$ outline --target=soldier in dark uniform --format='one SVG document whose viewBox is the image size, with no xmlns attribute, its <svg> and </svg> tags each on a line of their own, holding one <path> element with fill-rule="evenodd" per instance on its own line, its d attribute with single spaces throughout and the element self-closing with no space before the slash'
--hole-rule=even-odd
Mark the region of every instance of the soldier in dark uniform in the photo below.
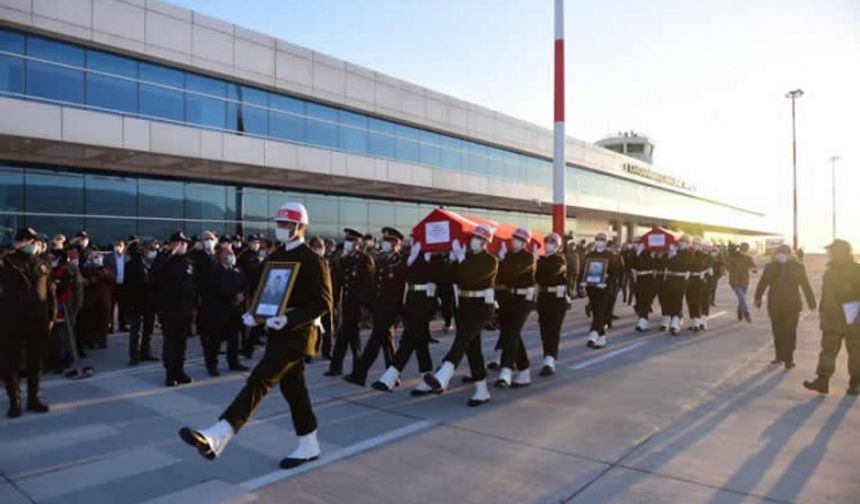
<svg viewBox="0 0 860 504">
<path fill-rule="evenodd" d="M 376 390 L 391 391 L 398 385 L 400 375 L 414 352 L 418 362 L 419 373 L 424 374 L 433 371 L 432 359 L 429 348 L 430 336 L 429 325 L 436 311 L 437 304 L 436 299 L 437 281 L 448 266 L 442 255 L 427 252 L 421 253 L 422 246 L 420 242 L 415 242 L 410 249 L 407 264 L 404 307 L 402 311 L 404 326 L 400 345 L 391 364 L 376 383 L 371 386 Z M 422 382 L 411 394 L 417 396 L 428 394 L 432 390 Z"/>
<path fill-rule="evenodd" d="M 246 280 L 246 289 L 245 296 L 246 304 L 252 299 L 258 285 L 262 271 L 262 263 L 263 259 L 260 254 L 262 242 L 262 237 L 253 233 L 248 238 L 248 246 L 237 257 L 237 267 L 243 274 Z M 245 357 L 250 359 L 253 355 L 254 347 L 262 345 L 261 337 L 262 333 L 262 327 L 256 326 L 243 333 L 244 337 L 241 350 Z"/>
<path fill-rule="evenodd" d="M 479 406 L 488 402 L 490 397 L 486 379 L 486 370 L 481 345 L 481 331 L 491 316 L 495 302 L 494 284 L 498 269 L 498 259 L 486 250 L 492 240 L 495 230 L 484 224 L 475 228 L 471 236 L 468 252 L 456 239 L 452 241 L 452 250 L 450 255 L 453 263 L 453 277 L 456 283 L 457 308 L 456 335 L 451 348 L 444 358 L 441 366 L 436 373 L 428 373 L 424 375 L 424 381 L 434 392 L 441 393 L 446 389 L 456 367 L 466 354 L 472 377 L 475 381 L 475 393 L 468 402 L 468 406 Z"/>
<path fill-rule="evenodd" d="M 532 237 L 531 232 L 524 228 L 519 228 L 514 231 L 511 243 L 512 247 L 510 252 L 501 253 L 495 287 L 500 331 L 499 338 L 502 350 L 499 375 L 494 385 L 500 387 L 524 387 L 531 384 L 528 355 L 522 340 L 522 329 L 529 314 L 533 308 L 536 294 L 535 283 L 536 260 L 532 252 L 527 249 Z M 518 370 L 517 377 L 513 378 L 514 366 Z"/>
<path fill-rule="evenodd" d="M 649 327 L 649 319 L 654 299 L 658 291 L 659 283 L 658 277 L 662 275 L 662 269 L 659 258 L 659 251 L 652 251 L 646 250 L 645 245 L 641 241 L 634 244 L 633 252 L 628 259 L 630 270 L 630 276 L 632 284 L 632 295 L 636 300 L 634 308 L 638 318 L 637 324 L 635 329 L 640 332 L 648 331 Z"/>
<path fill-rule="evenodd" d="M 673 337 L 681 333 L 681 320 L 683 316 L 683 302 L 692 265 L 692 255 L 688 249 L 690 239 L 686 236 L 681 236 L 678 246 L 671 244 L 665 260 L 664 278 L 662 286 L 661 306 L 665 323 L 668 319 L 668 327 Z M 665 325 L 661 321 L 661 326 Z"/>
<path fill-rule="evenodd" d="M 218 355 L 222 342 L 227 342 L 227 358 L 228 366 L 231 371 L 245 371 L 249 369 L 240 363 L 238 355 L 239 351 L 239 336 L 241 328 L 241 316 L 244 310 L 247 282 L 243 272 L 236 268 L 235 250 L 228 241 L 217 245 L 218 264 L 206 272 L 206 277 L 202 282 L 200 323 L 206 369 L 210 376 L 219 376 L 218 363 Z"/>
<path fill-rule="evenodd" d="M 708 311 L 707 294 L 709 277 L 712 273 L 712 265 L 710 255 L 702 249 L 702 238 L 693 236 L 690 252 L 691 260 L 690 275 L 685 294 L 691 324 L 689 329 L 696 333 L 706 328 L 706 311 Z"/>
<path fill-rule="evenodd" d="M 447 262 L 449 267 L 443 268 L 442 276 L 437 279 L 438 283 L 436 288 L 440 313 L 443 320 L 443 332 L 447 334 L 452 328 L 452 324 L 454 320 L 455 310 L 454 281 L 452 277 L 454 268 L 449 266 L 453 266 L 448 257 L 443 257 L 443 261 Z"/>
<path fill-rule="evenodd" d="M 371 335 L 362 353 L 361 358 L 353 361 L 353 373 L 343 378 L 350 383 L 365 386 L 368 371 L 376 359 L 381 347 L 383 352 L 386 368 L 392 366 L 395 351 L 393 328 L 401 311 L 407 270 L 406 260 L 400 251 L 403 235 L 394 228 L 387 227 L 382 229 L 381 253 L 377 255 L 376 269 L 373 276 L 375 296 L 372 310 L 373 316 L 373 326 Z"/>
<path fill-rule="evenodd" d="M 361 318 L 361 307 L 367 304 L 371 288 L 372 276 L 375 270 L 375 262 L 361 247 L 361 233 L 353 229 L 345 228 L 344 255 L 340 260 L 337 274 L 338 278 L 336 282 L 340 291 L 335 293 L 335 298 L 340 297 L 340 327 L 337 334 L 329 369 L 323 375 L 328 376 L 339 376 L 342 372 L 343 362 L 348 345 L 352 350 L 354 360 L 361 358 L 360 322 Z"/>
<path fill-rule="evenodd" d="M 567 293 L 569 298 L 572 299 L 576 297 L 579 290 L 579 275 L 581 260 L 581 256 L 577 249 L 577 246 L 572 233 L 563 253 L 567 269 L 567 284 L 568 288 Z"/>
<path fill-rule="evenodd" d="M 622 269 L 622 265 L 617 255 L 607 248 L 607 234 L 601 231 L 595 235 L 594 250 L 586 254 L 580 274 L 581 281 L 580 286 L 585 288 L 591 310 L 592 321 L 587 343 L 589 347 L 599 349 L 606 347 L 606 330 L 611 324 L 611 296 L 617 296 L 617 288 Z M 605 269 L 602 280 L 592 279 L 587 270 L 591 259 L 605 261 Z"/>
<path fill-rule="evenodd" d="M 267 318 L 264 324 L 269 334 L 263 357 L 250 374 L 243 388 L 214 425 L 207 429 L 200 430 L 183 427 L 179 434 L 184 441 L 197 448 L 201 455 L 211 460 L 219 456 L 232 438 L 247 422 L 272 388 L 278 384 L 284 397 L 288 403 L 298 442 L 297 448 L 279 463 L 282 469 L 290 469 L 319 458 L 321 452 L 317 437 L 317 424 L 304 377 L 304 359 L 315 351 L 321 316 L 331 310 L 332 292 L 325 260 L 310 249 L 305 242 L 305 233 L 309 222 L 307 211 L 301 203 L 286 203 L 278 210 L 276 235 L 281 245 L 267 260 L 299 263 L 295 284 L 286 306 L 286 314 Z M 243 323 L 248 326 L 257 325 L 254 317 L 246 313 L 243 317 Z"/>
<path fill-rule="evenodd" d="M 804 266 L 798 261 L 791 257 L 791 248 L 787 245 L 781 245 L 774 256 L 774 260 L 765 267 L 756 289 L 754 297 L 756 308 L 761 308 L 763 295 L 767 292 L 767 308 L 771 321 L 775 352 L 774 364 L 783 363 L 787 370 L 795 366 L 793 357 L 796 346 L 796 333 L 802 306 L 799 290 L 802 290 L 811 311 L 816 308 L 815 297 L 808 280 Z"/>
<path fill-rule="evenodd" d="M 12 250 L 0 253 L 0 319 L 2 323 L 0 330 L 0 366 L 9 400 L 8 417 L 15 418 L 21 415 L 21 402 L 19 384 L 19 372 L 22 362 L 22 353 L 26 353 L 27 402 L 26 410 L 45 414 L 50 408 L 39 399 L 43 347 L 48 343 L 56 314 L 55 288 L 50 264 L 38 255 L 37 234 L 33 228 L 22 228 L 16 233 Z"/>
<path fill-rule="evenodd" d="M 555 365 L 558 355 L 561 328 L 569 303 L 569 296 L 570 290 L 568 281 L 570 277 L 567 261 L 567 257 L 579 258 L 574 254 L 561 254 L 561 237 L 554 232 L 545 237 L 544 243 L 545 255 L 537 259 L 535 278 L 538 286 L 537 309 L 544 359 L 539 376 L 548 376 L 555 373 Z"/>
<path fill-rule="evenodd" d="M 713 264 L 713 273 L 709 280 L 709 303 L 711 307 L 715 307 L 716 294 L 720 278 L 724 275 L 725 267 L 722 255 L 716 246 L 711 245 L 708 251 L 711 257 Z"/>
<path fill-rule="evenodd" d="M 163 340 L 162 357 L 166 373 L 165 385 L 169 387 L 190 383 L 194 381 L 184 372 L 184 365 L 187 343 L 197 296 L 198 279 L 196 275 L 194 261 L 187 255 L 187 248 L 190 241 L 180 230 L 170 236 L 166 253 L 159 257 L 153 268 L 158 303 L 159 317 L 162 328 Z"/>
</svg>

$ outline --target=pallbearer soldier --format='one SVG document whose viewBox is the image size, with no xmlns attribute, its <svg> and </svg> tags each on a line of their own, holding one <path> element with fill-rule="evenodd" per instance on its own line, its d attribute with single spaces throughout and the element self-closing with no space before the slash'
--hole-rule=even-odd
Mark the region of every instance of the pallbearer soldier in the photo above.
<svg viewBox="0 0 860 504">
<path fill-rule="evenodd" d="M 706 248 L 709 253 L 713 262 L 713 274 L 710 278 L 709 283 L 709 305 L 715 307 L 716 292 L 719 283 L 719 279 L 723 276 L 725 267 L 720 251 L 710 242 Z"/>
<path fill-rule="evenodd" d="M 406 283 L 404 297 L 403 319 L 404 325 L 401 341 L 392 363 L 372 388 L 383 391 L 392 391 L 398 384 L 400 375 L 414 351 L 418 362 L 418 367 L 421 374 L 432 372 L 433 368 L 429 347 L 430 339 L 429 324 L 435 313 L 437 306 L 436 296 L 438 287 L 437 281 L 444 276 L 444 271 L 450 264 L 440 255 L 435 255 L 428 252 L 421 253 L 422 246 L 420 242 L 415 242 L 411 247 L 407 261 Z M 413 396 L 425 395 L 432 390 L 423 382 L 411 392 Z"/>
<path fill-rule="evenodd" d="M 435 373 L 424 374 L 424 381 L 434 392 L 441 393 L 446 389 L 457 365 L 467 355 L 472 378 L 476 380 L 474 396 L 468 401 L 468 406 L 479 406 L 488 402 L 490 397 L 486 379 L 486 370 L 481 345 L 481 330 L 490 318 L 495 303 L 494 294 L 494 285 L 498 269 L 498 259 L 487 251 L 488 244 L 492 241 L 495 229 L 483 224 L 474 229 L 470 240 L 468 253 L 456 238 L 452 243 L 453 276 L 456 286 L 457 303 L 455 339 L 439 370 Z"/>
<path fill-rule="evenodd" d="M 690 252 L 690 274 L 685 293 L 685 297 L 690 318 L 690 331 L 697 332 L 701 330 L 700 326 L 702 318 L 702 307 L 704 300 L 704 291 L 706 287 L 706 276 L 708 273 L 709 257 L 701 248 L 702 240 L 698 237 L 693 237 Z"/>
<path fill-rule="evenodd" d="M 677 247 L 673 244 L 669 246 L 669 250 L 665 263 L 664 279 L 662 287 L 663 295 L 661 299 L 664 321 L 668 318 L 670 332 L 674 337 L 681 333 L 681 320 L 683 316 L 683 303 L 692 264 L 692 256 L 689 250 L 689 240 L 688 236 L 682 236 Z"/>
<path fill-rule="evenodd" d="M 340 298 L 340 326 L 336 338 L 329 369 L 324 376 L 339 376 L 342 372 L 343 362 L 348 345 L 352 350 L 354 360 L 361 358 L 360 324 L 361 320 L 361 306 L 366 305 L 370 294 L 372 277 L 376 267 L 373 258 L 365 252 L 361 246 L 362 234 L 353 229 L 344 228 L 345 237 L 343 247 L 344 254 L 339 261 L 337 275 L 337 279 L 333 282 L 338 286 L 339 292 L 334 293 L 335 299 Z"/>
<path fill-rule="evenodd" d="M 544 243 L 545 255 L 539 258 L 537 262 L 535 277 L 538 285 L 537 310 L 544 357 L 543 364 L 539 376 L 547 376 L 554 374 L 560 341 L 560 333 L 565 314 L 569 305 L 568 288 L 568 271 L 567 258 L 561 251 L 561 237 L 554 232 L 545 237 Z"/>
<path fill-rule="evenodd" d="M 636 330 L 642 332 L 649 330 L 649 317 L 652 310 L 652 305 L 659 286 L 658 276 L 662 275 L 661 263 L 658 251 L 647 251 L 643 243 L 637 241 L 633 253 L 629 256 L 630 263 L 631 279 L 633 283 L 633 290 L 636 302 L 635 309 L 638 319 Z"/>
<path fill-rule="evenodd" d="M 402 234 L 394 228 L 386 227 L 382 229 L 383 235 L 380 252 L 377 256 L 377 267 L 373 276 L 375 296 L 373 307 L 373 327 L 371 335 L 365 347 L 360 359 L 354 360 L 352 374 L 344 377 L 344 381 L 364 386 L 366 381 L 368 371 L 376 359 L 381 347 L 383 352 L 386 368 L 392 366 L 395 350 L 393 329 L 401 310 L 407 269 L 406 259 L 401 255 Z"/>
<path fill-rule="evenodd" d="M 499 387 L 525 387 L 531 383 L 528 356 L 522 340 L 522 329 L 527 318 L 534 305 L 535 295 L 535 280 L 536 260 L 532 252 L 527 249 L 532 237 L 531 232 L 524 228 L 519 228 L 514 231 L 512 239 L 512 251 L 501 253 L 496 282 L 496 296 L 499 306 L 498 315 L 500 330 L 500 341 L 502 349 L 501 360 L 501 368 L 495 384 Z M 515 365 L 518 372 L 517 377 L 512 381 L 512 371 Z"/>
<path fill-rule="evenodd" d="M 612 289 L 613 284 L 617 286 L 619 277 L 622 272 L 622 266 L 617 256 L 607 248 L 607 233 L 600 232 L 595 235 L 594 250 L 586 254 L 581 269 L 580 278 L 582 279 L 580 286 L 585 288 L 589 299 L 589 303 L 592 315 L 592 321 L 587 344 L 591 348 L 599 349 L 606 346 L 606 329 L 610 322 L 611 296 L 617 295 L 617 291 Z M 606 270 L 603 275 L 603 281 L 596 283 L 589 283 L 586 278 L 589 259 L 600 259 L 606 261 Z"/>
<path fill-rule="evenodd" d="M 295 284 L 286 306 L 286 314 L 268 318 L 265 323 L 268 334 L 264 355 L 252 372 L 243 388 L 213 426 L 202 430 L 184 427 L 178 432 L 185 442 L 197 448 L 200 454 L 210 460 L 218 457 L 235 434 L 246 424 L 273 386 L 279 384 L 282 393 L 288 403 L 298 440 L 298 447 L 279 464 L 282 469 L 289 469 L 318 458 L 321 453 L 317 439 L 317 424 L 304 378 L 304 357 L 313 353 L 318 333 L 319 317 L 331 309 L 332 293 L 325 260 L 310 249 L 305 243 L 305 234 L 309 220 L 305 207 L 299 203 L 287 203 L 280 208 L 276 217 L 276 236 L 281 245 L 266 260 L 299 263 Z M 245 326 L 256 326 L 256 320 L 248 313 L 242 316 Z"/>
<path fill-rule="evenodd" d="M 711 285 L 714 274 L 715 263 L 709 251 L 710 245 L 706 242 L 700 239 L 699 248 L 700 260 L 699 269 L 700 275 L 703 279 L 700 297 L 701 295 L 700 306 L 701 314 L 699 324 L 699 330 L 704 331 L 708 329 L 708 320 L 710 312 L 711 302 Z"/>
</svg>

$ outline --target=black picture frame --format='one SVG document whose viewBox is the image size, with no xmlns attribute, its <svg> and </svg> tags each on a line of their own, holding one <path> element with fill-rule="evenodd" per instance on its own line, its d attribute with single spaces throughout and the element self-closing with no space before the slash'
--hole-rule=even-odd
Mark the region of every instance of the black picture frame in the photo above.
<svg viewBox="0 0 860 504">
<path fill-rule="evenodd" d="M 609 261 L 605 258 L 586 258 L 583 281 L 588 285 L 597 285 L 606 283 Z"/>
<path fill-rule="evenodd" d="M 300 263 L 296 262 L 286 262 L 270 261 L 265 264 L 251 304 L 250 314 L 259 322 L 263 322 L 268 318 L 283 315 L 286 311 L 286 307 L 296 281 Z"/>
</svg>

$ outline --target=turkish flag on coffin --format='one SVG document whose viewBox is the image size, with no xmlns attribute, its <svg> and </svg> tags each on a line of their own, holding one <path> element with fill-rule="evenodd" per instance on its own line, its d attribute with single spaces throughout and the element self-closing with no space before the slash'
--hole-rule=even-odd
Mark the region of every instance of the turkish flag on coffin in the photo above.
<svg viewBox="0 0 860 504">
<path fill-rule="evenodd" d="M 456 238 L 463 246 L 467 247 L 473 230 L 481 224 L 485 224 L 495 229 L 495 235 L 487 250 L 497 254 L 503 241 L 507 242 L 507 249 L 511 251 L 511 239 L 517 227 L 511 224 L 492 221 L 470 215 L 437 208 L 414 226 L 412 232 L 412 241 L 421 243 L 422 251 L 435 252 L 449 252 L 451 248 L 451 242 Z M 530 251 L 536 244 L 541 252 L 542 250 L 544 235 L 533 232 L 532 242 L 528 245 Z"/>
<path fill-rule="evenodd" d="M 669 246 L 673 244 L 677 245 L 679 236 L 675 233 L 659 226 L 654 226 L 650 231 L 641 236 L 641 243 L 645 246 L 646 250 L 652 250 L 667 251 Z"/>
</svg>

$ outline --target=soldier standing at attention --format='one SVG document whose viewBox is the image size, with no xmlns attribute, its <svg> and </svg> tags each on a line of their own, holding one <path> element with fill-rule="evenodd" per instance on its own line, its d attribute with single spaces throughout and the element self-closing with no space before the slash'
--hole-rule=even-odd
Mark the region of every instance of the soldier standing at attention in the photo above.
<svg viewBox="0 0 860 504">
<path fill-rule="evenodd" d="M 537 259 L 535 278 L 538 286 L 537 311 L 544 358 L 539 376 L 548 376 L 555 373 L 556 363 L 560 341 L 560 331 L 569 303 L 568 265 L 566 255 L 561 252 L 562 239 L 557 233 L 551 233 L 545 237 L 544 244 L 545 255 Z M 575 253 L 568 256 L 576 257 Z"/>
<path fill-rule="evenodd" d="M 33 228 L 22 228 L 17 231 L 11 251 L 0 254 L 0 319 L 3 327 L 0 331 L 0 366 L 9 400 L 8 418 L 20 417 L 22 408 L 19 385 L 19 370 L 21 366 L 23 353 L 26 353 L 27 383 L 28 384 L 26 410 L 38 413 L 46 413 L 50 408 L 39 399 L 42 364 L 42 351 L 49 340 L 57 309 L 54 285 L 50 263 L 38 255 L 37 234 Z"/>
<path fill-rule="evenodd" d="M 187 342 L 197 298 L 197 288 L 198 282 L 194 262 L 187 254 L 187 248 L 190 241 L 181 231 L 177 231 L 169 239 L 167 253 L 159 257 L 153 267 L 153 274 L 158 305 L 159 320 L 162 326 L 163 340 L 162 356 L 166 373 L 165 386 L 172 387 L 182 384 L 187 384 L 193 381 L 184 371 Z"/>
<path fill-rule="evenodd" d="M 498 269 L 498 259 L 486 250 L 493 237 L 496 230 L 483 223 L 475 228 L 470 239 L 468 252 L 462 247 L 457 239 L 453 240 L 451 255 L 457 300 L 456 321 L 456 335 L 451 348 L 444 358 L 441 366 L 436 373 L 428 373 L 424 375 L 424 383 L 437 393 L 441 393 L 447 388 L 457 366 L 466 354 L 472 377 L 475 381 L 475 392 L 467 404 L 472 407 L 487 403 L 490 399 L 486 378 L 486 370 L 481 345 L 481 331 L 491 316 L 495 304 L 494 285 Z"/>
<path fill-rule="evenodd" d="M 502 350 L 499 375 L 495 383 L 496 387 L 525 387 L 531 383 L 528 356 L 522 340 L 522 329 L 529 314 L 533 308 L 535 299 L 535 280 L 536 260 L 531 251 L 527 248 L 532 238 L 531 232 L 524 228 L 516 228 L 512 238 L 512 251 L 507 252 L 504 242 L 501 250 L 495 289 L 499 308 L 498 313 L 500 332 L 499 338 Z M 513 379 L 513 370 L 515 366 L 518 371 L 517 377 Z"/>
<path fill-rule="evenodd" d="M 275 218 L 277 239 L 281 244 L 266 260 L 299 263 L 293 290 L 287 302 L 285 314 L 267 318 L 265 324 L 268 334 L 264 355 L 251 373 L 242 389 L 215 424 L 208 428 L 200 430 L 184 427 L 179 432 L 180 437 L 206 458 L 212 460 L 219 456 L 236 433 L 245 425 L 273 387 L 278 384 L 288 404 L 298 441 L 298 447 L 280 462 L 281 469 L 290 469 L 317 459 L 321 453 L 317 437 L 317 424 L 304 377 L 304 358 L 314 352 L 320 317 L 331 309 L 331 287 L 325 260 L 310 249 L 305 242 L 305 234 L 309 221 L 306 208 L 302 204 L 290 202 L 283 205 Z M 255 318 L 247 313 L 242 316 L 245 326 L 257 325 Z"/>
<path fill-rule="evenodd" d="M 361 246 L 362 234 L 353 229 L 344 228 L 345 238 L 343 244 L 344 254 L 339 262 L 338 277 L 335 281 L 341 292 L 335 292 L 335 298 L 341 297 L 340 320 L 340 327 L 337 333 L 329 369 L 323 374 L 330 377 L 342 375 L 343 362 L 348 345 L 352 350 L 354 361 L 361 358 L 360 324 L 361 320 L 361 306 L 367 304 L 368 294 L 371 290 L 372 277 L 375 270 L 375 263 L 372 257 L 365 252 Z"/>
<path fill-rule="evenodd" d="M 580 275 L 581 281 L 580 286 L 584 287 L 588 296 L 592 319 L 591 327 L 588 337 L 587 346 L 597 349 L 604 348 L 606 344 L 606 329 L 611 323 L 611 296 L 617 295 L 617 290 L 613 290 L 612 285 L 617 286 L 619 277 L 622 272 L 622 266 L 617 256 L 607 248 L 607 233 L 600 232 L 595 235 L 594 250 L 586 254 Z M 605 269 L 602 281 L 596 282 L 588 282 L 589 259 L 601 260 L 605 262 Z"/>
<path fill-rule="evenodd" d="M 382 229 L 383 236 L 381 244 L 381 252 L 377 255 L 378 261 L 373 277 L 375 294 L 373 308 L 373 326 L 371 335 L 360 358 L 353 361 L 353 374 L 344 377 L 345 381 L 361 386 L 365 385 L 368 371 L 376 359 L 381 347 L 387 369 L 392 365 L 395 353 L 393 329 L 401 310 L 407 269 L 406 261 L 401 254 L 402 233 L 393 228 L 387 227 Z"/>
</svg>

